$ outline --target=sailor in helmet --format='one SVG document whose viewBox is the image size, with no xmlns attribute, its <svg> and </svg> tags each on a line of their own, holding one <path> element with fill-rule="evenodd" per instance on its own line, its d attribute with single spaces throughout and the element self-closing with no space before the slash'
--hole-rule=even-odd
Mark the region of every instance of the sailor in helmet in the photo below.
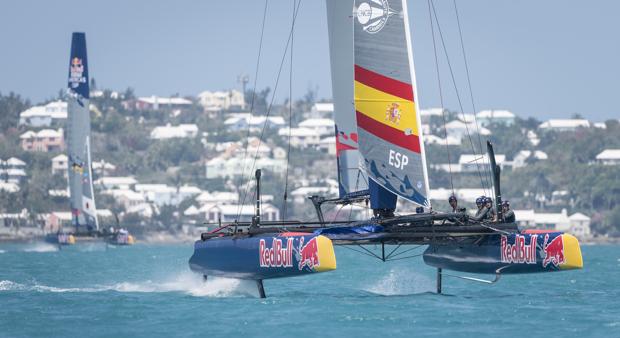
<svg viewBox="0 0 620 338">
<path fill-rule="evenodd" d="M 485 209 L 485 201 L 486 197 L 485 196 L 481 196 L 477 198 L 475 203 L 476 203 L 477 210 L 475 216 L 477 218 L 482 214 L 484 213 Z"/>
<path fill-rule="evenodd" d="M 452 208 L 452 212 L 457 212 L 458 210 L 458 202 L 456 197 L 453 193 L 449 198 L 448 202 L 449 202 L 450 207 Z"/>
<path fill-rule="evenodd" d="M 496 215 L 495 210 L 493 207 L 493 201 L 491 197 L 486 197 L 485 200 L 485 206 L 483 206 L 487 209 L 486 214 L 486 219 L 487 219 L 491 221 L 495 221 L 496 219 Z"/>
<path fill-rule="evenodd" d="M 510 209 L 510 201 L 506 200 L 502 202 L 502 213 L 504 220 L 504 222 L 509 223 L 514 223 L 516 219 L 514 211 Z"/>
</svg>

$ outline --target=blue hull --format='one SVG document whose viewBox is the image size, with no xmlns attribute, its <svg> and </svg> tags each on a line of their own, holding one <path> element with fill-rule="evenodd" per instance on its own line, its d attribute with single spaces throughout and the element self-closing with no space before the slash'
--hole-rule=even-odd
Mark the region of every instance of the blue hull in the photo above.
<svg viewBox="0 0 620 338">
<path fill-rule="evenodd" d="M 425 264 L 442 269 L 473 273 L 495 273 L 499 271 L 503 274 L 537 273 L 582 268 L 583 264 L 581 253 L 577 239 L 571 235 L 555 232 L 535 234 L 525 233 L 521 234 L 515 233 L 511 234 L 486 236 L 482 239 L 474 242 L 445 245 L 433 244 L 428 247 L 423 256 Z"/>
<path fill-rule="evenodd" d="M 301 234 L 285 235 L 270 234 L 256 237 L 223 237 L 209 239 L 205 241 L 199 240 L 195 242 L 193 254 L 189 261 L 190 270 L 204 275 L 257 280 L 296 276 L 319 272 L 334 270 L 336 266 L 335 256 L 331 240 L 324 236 L 311 234 L 299 235 Z"/>
</svg>

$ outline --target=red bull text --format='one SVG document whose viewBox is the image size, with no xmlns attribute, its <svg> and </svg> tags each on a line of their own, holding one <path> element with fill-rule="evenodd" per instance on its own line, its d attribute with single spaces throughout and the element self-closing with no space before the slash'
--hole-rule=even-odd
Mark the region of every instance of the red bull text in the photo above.
<svg viewBox="0 0 620 338">
<path fill-rule="evenodd" d="M 319 261 L 317 239 L 313 238 L 304 245 L 304 238 L 302 237 L 300 241 L 299 258 L 298 269 L 301 270 L 306 266 L 311 269 L 320 265 Z"/>
<path fill-rule="evenodd" d="M 504 263 L 537 264 L 536 252 L 537 235 L 532 235 L 530 238 L 529 244 L 525 244 L 525 236 L 516 234 L 514 244 L 508 243 L 508 238 L 504 235 L 501 236 L 501 262 Z"/>
<path fill-rule="evenodd" d="M 273 238 L 270 248 L 266 247 L 266 243 L 264 239 L 261 239 L 259 245 L 259 253 L 260 267 L 293 267 L 293 238 L 287 238 L 287 245 L 284 247 L 281 239 Z"/>
<path fill-rule="evenodd" d="M 548 243 L 549 234 L 546 234 L 544 242 L 543 249 L 545 256 L 542 263 L 543 267 L 546 267 L 550 262 L 556 267 L 560 265 L 565 263 L 564 252 L 564 248 L 563 239 L 561 235 L 557 236 L 552 240 Z"/>
</svg>

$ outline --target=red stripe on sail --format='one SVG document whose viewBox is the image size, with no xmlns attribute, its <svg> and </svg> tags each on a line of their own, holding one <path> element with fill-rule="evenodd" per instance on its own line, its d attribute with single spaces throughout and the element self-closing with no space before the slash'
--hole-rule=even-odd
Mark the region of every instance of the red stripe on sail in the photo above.
<svg viewBox="0 0 620 338">
<path fill-rule="evenodd" d="M 358 126 L 368 132 L 388 142 L 416 153 L 421 153 L 419 140 L 418 136 L 413 134 L 409 135 L 404 134 L 404 132 L 386 125 L 371 118 L 356 110 L 357 122 Z"/>
<path fill-rule="evenodd" d="M 391 95 L 393 95 L 409 101 L 414 101 L 413 90 L 412 85 L 407 83 L 396 80 L 374 72 L 366 69 L 355 64 L 355 80 L 365 85 L 381 91 Z"/>
</svg>

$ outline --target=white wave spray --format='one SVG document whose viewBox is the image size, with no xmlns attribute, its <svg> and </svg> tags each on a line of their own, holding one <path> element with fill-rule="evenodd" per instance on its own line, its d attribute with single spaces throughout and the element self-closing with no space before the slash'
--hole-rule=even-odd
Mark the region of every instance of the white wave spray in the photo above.
<svg viewBox="0 0 620 338">
<path fill-rule="evenodd" d="M 5 291 L 19 291 L 63 293 L 78 293 L 82 292 L 87 293 L 112 291 L 126 293 L 155 293 L 176 292 L 183 293 L 198 297 L 227 297 L 256 296 L 256 287 L 252 281 L 246 281 L 234 279 L 220 278 L 210 278 L 207 282 L 203 281 L 201 276 L 187 272 L 179 274 L 173 279 L 161 281 L 153 281 L 149 280 L 142 282 L 123 282 L 107 285 L 82 288 L 72 287 L 58 287 L 42 285 L 35 282 L 31 284 L 23 284 L 7 280 L 0 281 L 0 292 Z"/>
<path fill-rule="evenodd" d="M 35 244 L 31 244 L 26 246 L 22 251 L 27 252 L 41 252 L 39 253 L 48 252 L 54 252 L 59 250 L 58 246 L 56 245 L 45 243 L 37 243 Z"/>
<path fill-rule="evenodd" d="M 401 269 L 396 269 L 392 268 L 388 274 L 369 287 L 363 289 L 374 294 L 389 296 L 400 295 L 408 295 L 426 293 L 434 291 L 434 282 L 426 276 L 414 271 Z"/>
</svg>

